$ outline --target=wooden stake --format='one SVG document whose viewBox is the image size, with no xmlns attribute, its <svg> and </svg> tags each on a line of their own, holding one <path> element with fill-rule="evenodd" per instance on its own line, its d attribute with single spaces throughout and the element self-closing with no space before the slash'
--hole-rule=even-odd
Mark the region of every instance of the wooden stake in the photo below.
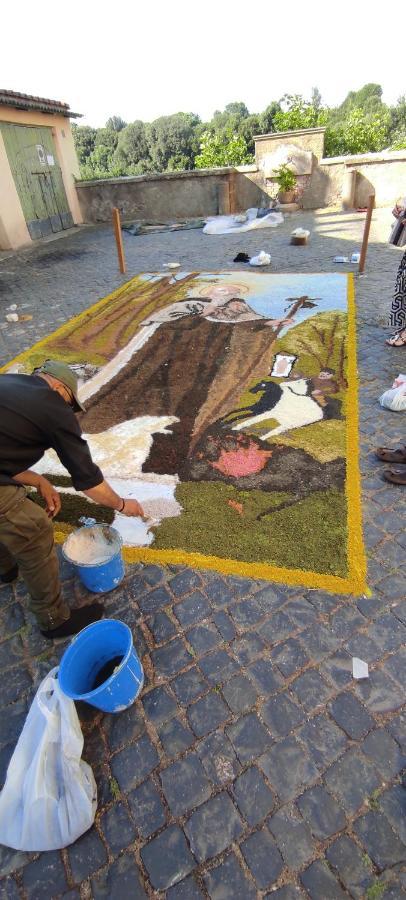
<svg viewBox="0 0 406 900">
<path fill-rule="evenodd" d="M 123 244 L 122 237 L 121 225 L 120 216 L 120 212 L 118 208 L 113 208 L 112 214 L 113 216 L 113 223 L 116 242 L 117 248 L 119 267 L 121 273 L 126 273 L 126 267 Z"/>
<path fill-rule="evenodd" d="M 364 231 L 362 244 L 359 265 L 358 274 L 363 274 L 365 266 L 370 228 L 372 218 L 372 214 L 375 203 L 375 194 L 370 194 L 368 201 L 368 205 L 364 228 Z"/>
</svg>

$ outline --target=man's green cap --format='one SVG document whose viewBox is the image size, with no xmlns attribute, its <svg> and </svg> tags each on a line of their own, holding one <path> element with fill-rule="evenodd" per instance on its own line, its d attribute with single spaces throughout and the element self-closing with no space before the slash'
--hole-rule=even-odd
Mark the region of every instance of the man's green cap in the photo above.
<svg viewBox="0 0 406 900">
<path fill-rule="evenodd" d="M 69 388 L 73 395 L 75 403 L 74 408 L 76 412 L 85 410 L 78 397 L 78 380 L 76 375 L 72 369 L 64 362 L 58 360 L 46 359 L 42 365 L 35 369 L 35 374 L 44 373 L 52 376 Z"/>
</svg>

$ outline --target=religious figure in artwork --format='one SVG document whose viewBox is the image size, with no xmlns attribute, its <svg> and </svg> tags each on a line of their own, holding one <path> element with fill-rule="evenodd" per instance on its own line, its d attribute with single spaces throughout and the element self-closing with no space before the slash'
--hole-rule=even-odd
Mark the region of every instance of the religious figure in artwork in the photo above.
<svg viewBox="0 0 406 900">
<path fill-rule="evenodd" d="M 189 317 L 200 317 L 212 322 L 231 324 L 260 321 L 264 324 L 274 329 L 284 325 L 292 324 L 293 318 L 278 319 L 263 315 L 254 311 L 246 300 L 239 295 L 247 291 L 247 285 L 232 284 L 220 285 L 213 284 L 203 287 L 198 296 L 174 303 L 153 313 L 141 325 L 146 326 L 167 323 Z"/>
</svg>

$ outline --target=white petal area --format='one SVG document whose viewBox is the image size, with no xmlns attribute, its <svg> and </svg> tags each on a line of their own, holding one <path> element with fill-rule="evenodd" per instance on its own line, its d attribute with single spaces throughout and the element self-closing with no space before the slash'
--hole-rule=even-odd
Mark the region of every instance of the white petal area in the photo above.
<svg viewBox="0 0 406 900">
<path fill-rule="evenodd" d="M 170 433 L 169 426 L 180 420 L 175 417 L 165 416 L 142 416 L 115 425 L 103 432 L 82 435 L 87 440 L 93 460 L 101 469 L 105 478 L 109 480 L 113 477 L 126 478 L 133 478 L 141 473 L 142 466 L 147 459 L 152 446 L 154 433 Z M 54 451 L 49 449 L 33 468 L 37 472 L 41 474 L 64 475 L 68 474 Z"/>
</svg>

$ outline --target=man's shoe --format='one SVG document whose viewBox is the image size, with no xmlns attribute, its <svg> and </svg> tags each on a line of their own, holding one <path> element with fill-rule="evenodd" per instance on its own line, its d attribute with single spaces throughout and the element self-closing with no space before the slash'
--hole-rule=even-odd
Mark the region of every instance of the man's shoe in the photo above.
<svg viewBox="0 0 406 900">
<path fill-rule="evenodd" d="M 0 575 L 0 582 L 4 584 L 10 584 L 18 578 L 19 573 L 19 569 L 16 563 L 7 573 Z"/>
<path fill-rule="evenodd" d="M 104 611 L 103 605 L 98 603 L 71 610 L 70 618 L 56 628 L 47 630 L 41 630 L 41 634 L 48 639 L 58 639 L 68 637 L 76 634 L 88 625 L 102 618 Z"/>
</svg>

